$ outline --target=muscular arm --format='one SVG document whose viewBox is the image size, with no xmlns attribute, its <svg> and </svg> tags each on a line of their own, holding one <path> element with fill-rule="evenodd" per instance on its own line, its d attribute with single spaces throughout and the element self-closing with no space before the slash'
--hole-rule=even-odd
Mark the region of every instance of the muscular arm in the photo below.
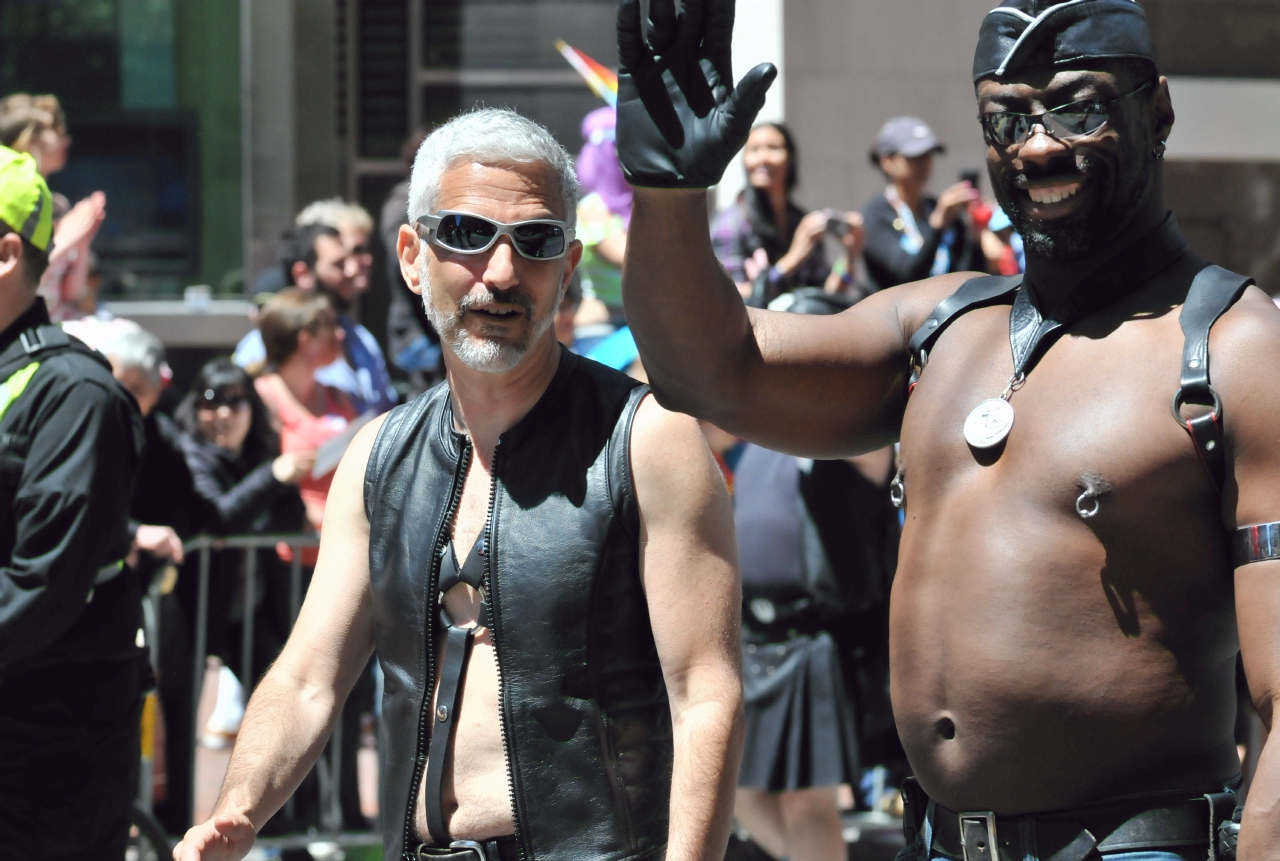
<svg viewBox="0 0 1280 861">
<path fill-rule="evenodd" d="M 1230 486 L 1225 493 L 1225 525 L 1230 528 L 1280 520 L 1280 438 L 1274 418 L 1280 408 L 1280 393 L 1273 383 L 1280 372 L 1280 315 L 1266 295 L 1252 287 L 1213 330 L 1210 345 L 1214 380 L 1223 398 L 1237 498 L 1232 512 Z M 1280 560 L 1242 565 L 1235 573 L 1236 608 L 1242 655 L 1252 698 L 1263 721 L 1272 732 L 1264 748 L 1247 799 L 1238 848 L 1238 861 L 1280 861 L 1280 734 L 1274 731 L 1280 696 Z"/>
<path fill-rule="evenodd" d="M 905 403 L 906 347 L 910 335 L 939 302 L 971 276 L 956 274 L 877 293 L 840 315 L 821 317 L 746 310 L 735 286 L 712 252 L 702 190 L 636 189 L 623 277 L 624 303 L 647 372 L 659 401 L 668 408 L 687 412 L 768 448 L 811 457 L 841 457 L 879 448 L 895 440 Z"/>
<path fill-rule="evenodd" d="M 641 518 L 642 577 L 672 713 L 674 752 L 667 859 L 671 861 L 710 861 L 724 857 L 744 730 L 741 693 L 739 623 L 741 598 L 731 509 L 723 480 L 693 419 L 668 412 L 648 398 L 641 406 L 634 421 L 631 446 L 632 468 Z"/>
<path fill-rule="evenodd" d="M 368 540 L 369 528 L 363 505 L 363 478 L 370 451 L 381 422 L 379 418 L 360 431 L 338 467 L 329 497 L 317 566 L 297 623 L 281 655 L 257 687 L 250 700 L 212 818 L 190 830 L 173 854 L 177 861 L 242 858 L 251 847 L 254 835 L 290 796 L 317 759 L 346 698 L 373 651 L 372 617 L 369 602 Z"/>
</svg>

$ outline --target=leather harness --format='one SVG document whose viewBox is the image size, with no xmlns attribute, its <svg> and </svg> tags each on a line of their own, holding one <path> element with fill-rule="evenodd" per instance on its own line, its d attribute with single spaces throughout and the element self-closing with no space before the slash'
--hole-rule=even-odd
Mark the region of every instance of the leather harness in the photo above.
<svg viewBox="0 0 1280 861">
<path fill-rule="evenodd" d="M 444 658 L 440 672 L 440 686 L 435 696 L 435 711 L 430 744 L 426 758 L 426 780 L 423 790 L 426 809 L 426 827 L 436 848 L 458 848 L 452 844 L 466 843 L 459 851 L 472 853 L 479 844 L 472 841 L 453 841 L 445 823 L 440 795 L 444 787 L 444 765 L 449 755 L 449 745 L 457 728 L 458 706 L 462 705 L 462 685 L 465 680 L 477 629 L 482 627 L 492 629 L 493 621 L 489 606 L 489 597 L 484 587 L 487 552 L 485 546 L 486 525 L 462 564 L 458 566 L 458 558 L 452 542 L 448 542 L 440 556 L 440 583 L 438 601 L 440 608 L 440 624 L 445 630 Z M 480 617 L 472 627 L 457 626 L 444 608 L 444 595 L 459 583 L 464 583 L 480 593 Z M 420 855 L 427 849 L 434 847 L 420 847 Z"/>
<path fill-rule="evenodd" d="M 1255 280 L 1209 264 L 1195 276 L 1180 314 L 1180 324 L 1185 338 L 1179 388 L 1173 397 L 1172 410 L 1175 419 L 1188 433 L 1215 491 L 1221 493 L 1225 479 L 1226 465 L 1223 438 L 1223 408 L 1221 398 L 1210 382 L 1208 344 L 1211 327 Z M 985 276 L 968 280 L 953 294 L 938 305 L 909 341 L 911 371 L 908 386 L 908 396 L 913 391 L 928 361 L 929 352 L 940 335 L 955 319 L 973 309 L 1004 304 L 1012 304 L 1023 283 L 1022 276 Z M 1181 411 L 1185 404 L 1201 404 L 1211 408 L 1208 412 L 1186 419 Z"/>
</svg>

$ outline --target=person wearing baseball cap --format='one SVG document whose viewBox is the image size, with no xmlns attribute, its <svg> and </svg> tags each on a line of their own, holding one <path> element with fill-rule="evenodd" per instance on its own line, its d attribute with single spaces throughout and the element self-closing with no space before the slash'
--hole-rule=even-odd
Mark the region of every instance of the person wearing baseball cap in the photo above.
<svg viewBox="0 0 1280 861">
<path fill-rule="evenodd" d="M 114 381 L 108 360 L 52 324 L 36 289 L 47 263 L 53 234 L 51 195 L 31 156 L 0 146 L 0 764 L 0 855 L 26 859 L 122 859 L 137 782 L 140 711 L 149 668 L 136 642 L 141 622 L 141 587 L 133 570 L 121 563 L 131 548 L 127 522 L 143 437 L 140 411 L 130 395 Z"/>
<path fill-rule="evenodd" d="M 890 182 L 882 193 L 875 195 L 863 209 L 866 234 L 865 260 L 867 275 L 877 290 L 935 275 L 972 268 L 975 263 L 976 244 L 970 240 L 962 219 L 970 203 L 980 198 L 970 181 L 958 182 L 936 198 L 924 193 L 933 169 L 934 156 L 946 150 L 934 132 L 922 119 L 904 115 L 885 122 L 870 153 L 871 162 Z"/>
</svg>

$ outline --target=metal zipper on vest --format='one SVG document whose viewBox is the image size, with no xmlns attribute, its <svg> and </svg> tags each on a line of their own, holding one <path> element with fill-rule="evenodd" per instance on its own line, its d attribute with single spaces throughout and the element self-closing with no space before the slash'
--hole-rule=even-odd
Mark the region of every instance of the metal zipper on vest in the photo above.
<svg viewBox="0 0 1280 861">
<path fill-rule="evenodd" d="M 490 470 L 491 483 L 488 513 L 486 521 L 488 533 L 486 540 L 488 552 L 487 558 L 489 575 L 488 580 L 491 622 L 494 626 L 491 635 L 493 640 L 499 688 L 499 726 L 507 769 L 507 781 L 515 834 L 520 858 L 524 859 L 526 855 L 521 837 L 522 831 L 513 778 L 515 764 L 510 750 L 508 720 L 502 665 L 502 656 L 496 624 L 498 613 L 497 578 L 495 559 L 495 513 L 497 497 L 498 472 L 501 438 L 494 449 Z"/>
<path fill-rule="evenodd" d="M 427 741 L 426 718 L 435 685 L 435 651 L 432 633 L 435 623 L 434 606 L 438 587 L 439 567 L 443 543 L 457 513 L 471 459 L 471 444 L 469 439 L 464 443 L 462 454 L 456 466 L 450 502 L 434 542 L 428 576 L 427 604 L 423 643 L 428 671 L 419 712 L 416 752 L 403 836 L 402 856 L 408 861 L 415 856 L 409 849 L 414 840 L 413 833 L 416 826 L 416 810 L 426 758 L 425 747 Z"/>
</svg>

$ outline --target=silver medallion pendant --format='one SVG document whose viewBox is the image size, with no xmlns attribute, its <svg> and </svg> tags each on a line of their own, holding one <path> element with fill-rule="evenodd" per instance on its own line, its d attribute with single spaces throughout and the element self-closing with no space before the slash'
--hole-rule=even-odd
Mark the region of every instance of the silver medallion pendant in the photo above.
<svg viewBox="0 0 1280 861">
<path fill-rule="evenodd" d="M 1002 398 L 994 398 L 983 401 L 972 410 L 964 423 L 964 437 L 969 445 L 978 449 L 986 449 L 998 445 L 1007 437 L 1014 423 L 1014 410 L 1008 401 Z"/>
</svg>

